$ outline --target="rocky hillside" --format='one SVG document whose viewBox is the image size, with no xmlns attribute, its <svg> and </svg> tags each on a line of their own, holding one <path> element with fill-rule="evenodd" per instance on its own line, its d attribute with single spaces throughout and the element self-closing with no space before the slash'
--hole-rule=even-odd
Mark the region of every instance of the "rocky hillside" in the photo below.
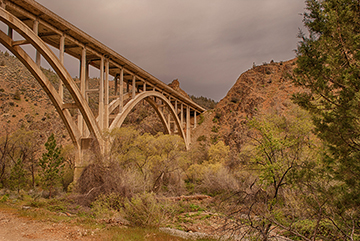
<svg viewBox="0 0 360 241">
<path fill-rule="evenodd" d="M 23 66 L 21 62 L 6 52 L 4 53 L 0 53 L 0 123 L 1 135 L 3 135 L 7 132 L 11 132 L 21 128 L 36 131 L 39 139 L 45 142 L 50 133 L 55 133 L 61 143 L 68 143 L 70 140 L 64 125 L 52 104 L 46 94 L 38 83 L 28 70 Z M 44 70 L 50 81 L 57 82 L 57 76 L 50 71 Z"/>
<path fill-rule="evenodd" d="M 19 60 L 6 52 L 4 53 L 0 52 L 0 129 L 4 131 L 0 132 L 0 136 L 8 132 L 12 132 L 21 128 L 28 130 L 35 130 L 38 134 L 43 143 L 51 133 L 55 133 L 61 143 L 70 143 L 70 139 L 63 123 L 47 95 L 32 75 L 22 64 Z M 156 114 L 148 103 L 146 102 L 140 104 L 129 114 L 124 123 L 124 126 L 133 126 L 143 132 L 148 132 L 154 134 L 165 131 L 164 127 Z M 58 76 L 50 70 L 42 69 L 51 82 L 57 87 L 59 82 Z M 98 96 L 90 97 L 90 105 L 95 116 L 97 115 Z M 168 85 L 189 98 L 189 97 L 180 87 L 179 80 L 175 80 Z M 95 78 L 90 80 L 90 86 L 93 88 L 98 88 L 99 80 Z M 69 95 L 65 90 L 64 95 L 66 102 L 72 102 Z M 110 81 L 110 87 L 113 92 L 113 81 Z M 79 79 L 73 79 L 78 83 Z"/>
<path fill-rule="evenodd" d="M 235 152 L 239 151 L 246 138 L 248 130 L 246 123 L 248 119 L 255 115 L 269 111 L 281 112 L 292 106 L 290 99 L 291 95 L 298 90 L 287 76 L 292 73 L 295 66 L 295 59 L 286 62 L 272 63 L 256 66 L 241 75 L 225 97 L 217 104 L 215 108 L 206 112 L 198 119 L 201 124 L 192 134 L 192 145 L 215 143 L 219 140 L 224 140 Z M 0 53 L 0 126 L 3 134 L 21 128 L 36 131 L 45 142 L 50 133 L 55 133 L 61 143 L 69 143 L 70 139 L 64 125 L 48 97 L 31 74 L 16 58 L 6 53 Z M 145 106 L 136 108 L 128 117 L 124 124 L 134 125 L 143 132 L 149 132 L 153 134 L 165 130 L 156 115 L 145 102 Z M 54 73 L 48 70 L 44 70 L 49 79 L 57 86 L 58 78 Z M 169 86 L 180 91 L 187 96 L 185 92 L 181 90 L 179 82 L 175 80 Z"/>
<path fill-rule="evenodd" d="M 288 75 L 291 74 L 295 66 L 295 60 L 277 63 L 273 62 L 259 66 L 255 66 L 241 75 L 225 97 L 217 104 L 215 109 L 204 113 L 204 117 L 201 121 L 201 125 L 193 132 L 192 143 L 199 143 L 209 141 L 214 143 L 222 139 L 226 144 L 230 145 L 233 151 L 239 151 L 242 145 L 246 140 L 248 130 L 246 123 L 249 118 L 260 113 L 273 112 L 280 113 L 293 105 L 290 99 L 293 93 L 297 92 L 298 88 L 293 85 Z"/>
</svg>

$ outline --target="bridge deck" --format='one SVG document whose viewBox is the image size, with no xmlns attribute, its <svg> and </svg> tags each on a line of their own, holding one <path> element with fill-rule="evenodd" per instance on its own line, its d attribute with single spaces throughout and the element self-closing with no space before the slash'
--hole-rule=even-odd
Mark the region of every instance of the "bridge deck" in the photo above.
<svg viewBox="0 0 360 241">
<path fill-rule="evenodd" d="M 80 60 L 82 55 L 82 49 L 86 46 L 86 56 L 91 65 L 100 70 L 101 57 L 106 56 L 109 60 L 109 74 L 116 77 L 122 67 L 124 70 L 124 80 L 136 74 L 137 81 L 142 81 L 147 84 L 147 88 L 154 88 L 165 95 L 169 96 L 180 101 L 189 106 L 195 111 L 202 113 L 205 109 L 188 98 L 184 96 L 133 63 L 103 44 L 79 29 L 62 18 L 44 7 L 40 4 L 33 0 L 3 0 L 6 4 L 6 9 L 25 23 L 31 28 L 34 21 L 36 18 L 39 22 L 38 34 L 44 42 L 56 48 L 60 46 L 61 37 L 65 34 L 65 52 L 70 55 Z"/>
</svg>

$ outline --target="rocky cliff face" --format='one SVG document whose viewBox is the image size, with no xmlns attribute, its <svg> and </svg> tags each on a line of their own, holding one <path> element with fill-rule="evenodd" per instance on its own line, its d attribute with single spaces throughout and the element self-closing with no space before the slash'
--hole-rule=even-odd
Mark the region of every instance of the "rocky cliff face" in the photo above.
<svg viewBox="0 0 360 241">
<path fill-rule="evenodd" d="M 242 145 L 246 140 L 248 129 L 246 124 L 248 119 L 260 113 L 265 113 L 269 111 L 280 113 L 293 105 L 290 99 L 293 93 L 297 92 L 299 89 L 293 85 L 289 77 L 295 66 L 295 59 L 285 62 L 265 64 L 261 66 L 256 66 L 242 74 L 224 98 L 219 102 L 214 110 L 204 114 L 204 121 L 193 133 L 193 143 L 200 142 L 203 140 L 209 140 L 214 143 L 219 140 L 224 140 L 226 144 L 230 145 L 233 151 L 240 151 Z"/>
<path fill-rule="evenodd" d="M 179 79 L 177 79 L 173 80 L 170 84 L 167 85 L 170 87 L 179 92 L 183 95 L 188 98 L 190 98 L 188 94 L 183 90 L 180 88 L 180 84 L 178 80 Z"/>
</svg>

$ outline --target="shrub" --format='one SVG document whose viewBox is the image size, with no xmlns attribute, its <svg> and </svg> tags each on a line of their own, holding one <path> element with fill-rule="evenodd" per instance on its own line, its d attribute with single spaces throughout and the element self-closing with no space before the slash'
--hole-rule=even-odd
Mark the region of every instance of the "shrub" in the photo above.
<svg viewBox="0 0 360 241">
<path fill-rule="evenodd" d="M 198 123 L 200 126 L 204 121 L 205 119 L 203 115 L 201 113 L 200 116 Z"/>
<path fill-rule="evenodd" d="M 236 104 L 237 103 L 239 102 L 239 98 L 233 97 L 231 98 L 231 102 Z"/>
<path fill-rule="evenodd" d="M 211 138 L 211 144 L 216 144 L 214 143 L 218 142 L 219 138 L 219 136 L 217 135 L 212 135 Z"/>
<path fill-rule="evenodd" d="M 205 141 L 206 141 L 207 137 L 206 139 L 206 136 L 202 135 L 201 137 L 200 135 L 197 139 L 198 142 Z"/>
<path fill-rule="evenodd" d="M 15 100 L 21 100 L 21 98 L 19 90 L 17 90 L 14 95 L 13 98 Z"/>
<path fill-rule="evenodd" d="M 159 227 L 165 219 L 166 213 L 167 212 L 166 207 L 157 200 L 154 193 L 146 193 L 142 194 L 136 194 L 133 198 L 125 200 L 123 211 L 127 220 L 132 224 L 136 226 L 147 227 Z"/>
<path fill-rule="evenodd" d="M 77 184 L 77 191 L 84 195 L 77 200 L 82 204 L 88 206 L 98 198 L 100 194 L 107 195 L 114 193 L 119 195 L 124 196 L 128 195 L 128 189 L 124 180 L 124 172 L 118 163 L 112 162 L 107 166 L 103 163 L 98 163 L 92 164 L 86 167 L 80 177 Z"/>
<path fill-rule="evenodd" d="M 215 133 L 218 133 L 220 127 L 218 126 L 214 126 L 216 125 L 213 126 L 211 131 Z"/>
<path fill-rule="evenodd" d="M 205 193 L 209 195 L 215 195 L 228 192 L 235 192 L 239 189 L 238 184 L 234 176 L 220 163 L 210 164 L 204 167 L 203 170 L 201 184 L 197 188 L 199 192 Z"/>
<path fill-rule="evenodd" d="M 213 118 L 220 119 L 222 115 L 221 112 L 216 112 L 215 117 Z"/>
<path fill-rule="evenodd" d="M 105 195 L 103 194 L 99 195 L 97 199 L 91 205 L 93 210 L 96 217 L 97 218 L 111 218 L 121 210 L 124 206 L 124 198 L 123 196 L 116 193 L 110 193 L 112 194 Z"/>
<path fill-rule="evenodd" d="M 9 198 L 9 194 L 6 194 L 0 197 L 0 203 L 2 203 L 6 202 Z"/>
<path fill-rule="evenodd" d="M 67 169 L 66 167 L 63 176 L 62 174 L 61 183 L 64 191 L 66 192 L 70 191 L 69 185 L 73 182 L 74 176 L 74 170 L 71 168 L 67 167 Z"/>
</svg>

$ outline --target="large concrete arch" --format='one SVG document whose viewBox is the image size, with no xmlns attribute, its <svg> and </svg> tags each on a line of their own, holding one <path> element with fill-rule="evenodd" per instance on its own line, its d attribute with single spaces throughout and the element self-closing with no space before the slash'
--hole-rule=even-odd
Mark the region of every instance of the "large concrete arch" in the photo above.
<svg viewBox="0 0 360 241">
<path fill-rule="evenodd" d="M 0 20 L 9 26 L 9 28 L 13 29 L 18 33 L 39 52 L 47 61 L 59 77 L 70 93 L 77 107 L 82 115 L 91 135 L 99 142 L 101 149 L 104 144 L 104 140 L 101 132 L 96 122 L 95 118 L 88 105 L 77 86 L 70 75 L 57 57 L 40 37 L 34 33 L 32 29 L 31 29 L 15 16 L 10 13 L 3 8 L 0 8 Z M 64 108 L 64 106 L 59 95 L 39 67 L 22 48 L 18 46 L 14 46 L 14 41 L 3 32 L 1 30 L 0 35 L 0 42 L 16 56 L 28 69 L 34 76 L 46 92 L 60 115 L 75 145 L 79 148 L 81 148 L 81 138 L 83 138 L 80 131 L 76 126 L 68 110 Z"/>
<path fill-rule="evenodd" d="M 162 112 L 159 108 L 156 102 L 152 98 L 154 97 L 161 100 L 164 105 L 169 109 L 172 116 L 174 120 L 180 135 L 183 139 L 187 148 L 190 146 L 186 138 L 183 128 L 181 127 L 181 123 L 173 106 L 169 100 L 165 96 L 158 92 L 154 91 L 146 91 L 139 94 L 133 99 L 130 100 L 124 107 L 122 112 L 118 114 L 110 126 L 110 131 L 115 128 L 120 127 L 132 109 L 134 109 L 137 104 L 143 100 L 146 100 L 154 109 L 158 115 L 167 132 L 167 134 L 171 134 L 170 127 L 165 118 Z M 116 101 L 111 108 L 116 108 Z"/>
<path fill-rule="evenodd" d="M 0 42 L 10 51 L 23 63 L 36 79 L 40 84 L 47 94 L 58 112 L 66 127 L 74 144 L 78 147 L 80 142 L 79 140 L 81 136 L 79 131 L 68 110 L 62 110 L 62 102 L 59 95 L 54 87 L 47 78 L 41 70 L 25 51 L 21 48 L 17 46 L 12 46 L 12 39 L 10 38 L 4 33 L 0 30 Z"/>
<path fill-rule="evenodd" d="M 70 136 L 78 151 L 75 166 L 75 180 L 79 177 L 86 153 L 86 149 L 94 147 L 92 140 L 98 143 L 102 153 L 106 152 L 108 141 L 104 138 L 103 133 L 116 127 L 120 127 L 129 113 L 140 101 L 145 100 L 153 107 L 165 128 L 167 133 L 172 134 L 178 133 L 184 140 L 187 148 L 189 148 L 191 128 L 196 128 L 196 115 L 203 113 L 205 109 L 130 61 L 33 0 L 0 0 L 0 21 L 9 27 L 8 35 L 0 30 L 0 42 L 20 60 L 38 81 L 49 97 L 65 125 Z M 80 88 L 75 82 L 67 71 L 63 63 L 65 53 L 80 61 Z M 47 61 L 62 81 L 57 90 L 50 82 L 41 70 L 41 56 Z M 100 76 L 98 86 L 89 86 L 89 66 L 94 67 L 100 71 Z M 98 111 L 98 121 L 94 116 L 88 102 L 91 94 L 98 95 L 99 100 Z M 36 49 L 36 62 L 23 49 L 21 45 L 30 45 Z M 64 103 L 64 85 L 72 98 L 72 103 Z M 69 111 L 70 108 L 79 110 L 78 120 L 76 121 Z M 13 37 L 13 30 L 24 38 L 16 41 Z M 59 50 L 59 59 L 54 53 L 49 46 Z M 170 115 L 165 117 L 162 108 L 168 108 Z M 116 80 L 114 84 L 110 84 L 109 76 L 114 76 Z M 110 121 L 111 113 L 118 113 L 112 123 Z M 124 94 L 125 86 L 127 93 Z"/>
</svg>

